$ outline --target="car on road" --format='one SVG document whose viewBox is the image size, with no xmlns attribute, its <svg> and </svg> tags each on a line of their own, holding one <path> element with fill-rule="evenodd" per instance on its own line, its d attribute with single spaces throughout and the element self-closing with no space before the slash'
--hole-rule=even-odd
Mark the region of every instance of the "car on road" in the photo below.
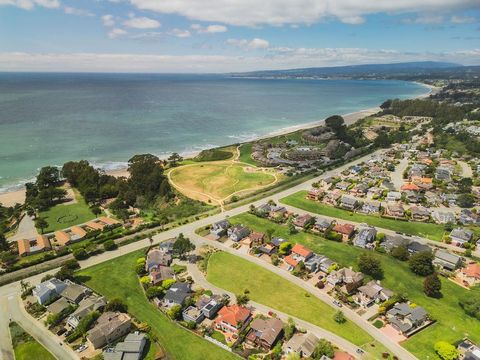
<svg viewBox="0 0 480 360">
<path fill-rule="evenodd" d="M 87 349 L 88 346 L 86 344 L 82 344 L 81 346 L 76 349 L 76 352 L 80 353 Z"/>
<path fill-rule="evenodd" d="M 342 307 L 342 304 L 337 300 L 333 300 L 333 304 L 339 307 Z"/>
</svg>

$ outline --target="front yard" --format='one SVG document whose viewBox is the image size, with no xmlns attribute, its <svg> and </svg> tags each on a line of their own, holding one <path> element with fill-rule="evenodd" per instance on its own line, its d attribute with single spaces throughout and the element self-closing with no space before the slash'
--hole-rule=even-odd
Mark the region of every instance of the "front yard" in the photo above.
<svg viewBox="0 0 480 360">
<path fill-rule="evenodd" d="M 108 299 L 115 298 L 120 298 L 125 301 L 128 306 L 128 311 L 140 321 L 148 323 L 167 353 L 169 359 L 193 359 L 204 360 L 207 353 L 209 359 L 227 360 L 236 358 L 234 355 L 203 339 L 189 332 L 173 322 L 164 315 L 152 304 L 148 302 L 141 288 L 135 271 L 136 259 L 144 255 L 144 251 L 137 251 L 83 270 L 78 273 L 79 279 L 95 291 L 103 295 Z"/>
<path fill-rule="evenodd" d="M 442 298 L 428 298 L 423 291 L 423 278 L 415 275 L 410 271 L 408 264 L 397 260 L 388 255 L 376 254 L 381 259 L 384 276 L 381 284 L 399 294 L 404 294 L 412 301 L 425 308 L 436 323 L 407 340 L 403 345 L 420 359 L 437 359 L 433 347 L 436 341 L 443 340 L 453 343 L 468 335 L 473 341 L 480 342 L 480 322 L 474 318 L 465 314 L 458 304 L 460 299 L 475 295 L 480 296 L 480 287 L 469 290 L 462 288 L 450 281 L 442 278 Z M 282 237 L 294 243 L 298 242 L 308 247 L 313 251 L 327 256 L 341 265 L 347 267 L 351 266 L 358 271 L 357 260 L 360 254 L 370 251 L 342 243 L 326 240 L 319 236 L 303 232 L 290 236 L 286 226 L 276 224 L 266 219 L 259 218 L 251 214 L 245 213 L 228 219 L 233 224 L 241 223 L 253 230 L 264 232 L 268 229 L 274 229 L 274 236 Z"/>
<path fill-rule="evenodd" d="M 366 223 L 373 226 L 407 234 L 421 236 L 436 241 L 442 241 L 444 233 L 444 226 L 432 223 L 410 222 L 383 218 L 378 215 L 367 215 L 355 213 L 324 204 L 320 202 L 306 199 L 307 191 L 301 191 L 281 199 L 282 203 L 317 214 L 360 223 Z"/>
</svg>

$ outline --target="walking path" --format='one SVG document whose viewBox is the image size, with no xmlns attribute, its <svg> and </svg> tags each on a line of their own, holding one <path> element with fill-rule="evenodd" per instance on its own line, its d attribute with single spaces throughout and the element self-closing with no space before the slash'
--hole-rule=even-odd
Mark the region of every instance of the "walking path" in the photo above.
<svg viewBox="0 0 480 360">
<path fill-rule="evenodd" d="M 38 233 L 36 228 L 34 222 L 33 218 L 25 214 L 19 224 L 18 228 L 16 232 L 12 237 L 8 238 L 9 243 L 10 242 L 14 242 L 21 239 L 33 239 L 37 237 Z"/>
</svg>

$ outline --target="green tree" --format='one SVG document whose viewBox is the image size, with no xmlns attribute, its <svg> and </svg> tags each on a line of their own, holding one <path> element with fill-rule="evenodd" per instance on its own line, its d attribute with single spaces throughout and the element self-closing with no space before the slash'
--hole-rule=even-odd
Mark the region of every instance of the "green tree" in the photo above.
<svg viewBox="0 0 480 360">
<path fill-rule="evenodd" d="M 152 299 L 160 296 L 163 295 L 164 291 L 162 288 L 163 287 L 156 286 L 152 286 L 146 290 L 146 294 L 147 298 L 151 300 Z"/>
<path fill-rule="evenodd" d="M 167 314 L 171 319 L 175 320 L 179 320 L 181 316 L 182 312 L 182 307 L 179 305 L 175 305 L 169 310 L 168 310 Z"/>
<path fill-rule="evenodd" d="M 456 348 L 452 345 L 449 343 L 445 341 L 439 341 L 435 343 L 434 348 L 435 351 L 442 360 L 454 360 L 458 358 L 458 352 Z"/>
<path fill-rule="evenodd" d="M 330 342 L 325 339 L 320 339 L 316 346 L 312 355 L 312 359 L 318 360 L 322 358 L 322 356 L 325 356 L 329 358 L 333 358 L 335 354 L 335 350 L 333 346 Z"/>
<path fill-rule="evenodd" d="M 409 253 L 406 247 L 402 246 L 398 246 L 394 248 L 393 248 L 391 252 L 391 255 L 395 258 L 399 260 L 404 261 L 408 260 L 409 256 Z"/>
<path fill-rule="evenodd" d="M 110 300 L 105 307 L 105 311 L 110 311 L 114 312 L 119 311 L 117 312 L 127 313 L 128 309 L 128 307 L 126 303 L 120 298 L 114 298 Z"/>
<path fill-rule="evenodd" d="M 40 229 L 42 234 L 43 234 L 45 229 L 48 228 L 49 224 L 48 223 L 44 218 L 38 217 L 35 221 L 35 226 Z"/>
<path fill-rule="evenodd" d="M 118 246 L 117 245 L 113 240 L 108 240 L 103 243 L 103 245 L 105 250 L 107 251 L 111 251 L 117 249 Z"/>
<path fill-rule="evenodd" d="M 247 304 L 249 301 L 250 300 L 248 295 L 246 294 L 237 294 L 236 297 L 236 302 L 237 304 L 242 306 Z"/>
<path fill-rule="evenodd" d="M 95 205 L 95 206 L 90 207 L 90 209 L 95 216 L 98 217 L 102 212 L 102 211 L 99 206 Z"/>
<path fill-rule="evenodd" d="M 41 168 L 38 175 L 37 176 L 36 180 L 36 184 L 39 189 L 44 189 L 53 187 L 57 186 L 60 180 L 60 172 L 58 168 L 50 166 L 46 166 L 46 167 Z"/>
<path fill-rule="evenodd" d="M 433 254 L 429 251 L 425 251 L 423 252 L 419 252 L 412 255 L 409 259 L 409 266 L 412 272 L 418 275 L 423 276 L 431 275 L 434 271 L 434 267 L 432 262 L 434 258 Z"/>
<path fill-rule="evenodd" d="M 85 249 L 86 248 L 79 248 L 74 250 L 73 251 L 73 256 L 74 256 L 76 260 L 81 260 L 85 259 L 89 257 L 89 255 Z"/>
<path fill-rule="evenodd" d="M 383 271 L 380 260 L 377 257 L 370 253 L 364 253 L 359 256 L 358 260 L 358 264 L 360 271 L 367 275 L 369 275 L 376 279 L 381 279 L 383 276 Z"/>
<path fill-rule="evenodd" d="M 478 295 L 472 295 L 467 297 L 460 300 L 459 304 L 466 314 L 470 316 L 474 317 L 480 320 L 480 296 Z"/>
<path fill-rule="evenodd" d="M 292 243 L 288 242 L 283 242 L 279 247 L 279 254 L 284 256 L 289 254 L 292 248 Z"/>
<path fill-rule="evenodd" d="M 195 250 L 195 245 L 187 238 L 181 233 L 180 233 L 177 238 L 174 244 L 173 245 L 173 252 L 182 258 L 183 257 L 188 253 L 194 250 Z"/>
<path fill-rule="evenodd" d="M 346 319 L 342 311 L 341 312 L 340 310 L 336 312 L 334 316 L 334 321 L 340 324 L 342 324 L 346 322 Z"/>
<path fill-rule="evenodd" d="M 10 245 L 8 241 L 6 239 L 5 235 L 2 233 L 0 233 L 0 250 L 3 251 L 8 251 L 10 247 Z"/>
<path fill-rule="evenodd" d="M 288 318 L 287 324 L 284 325 L 284 335 L 286 340 L 288 340 L 292 337 L 296 330 L 296 326 L 294 321 L 292 318 Z"/>
<path fill-rule="evenodd" d="M 439 297 L 441 294 L 441 285 L 442 287 L 441 281 L 436 273 L 427 276 L 424 280 L 424 292 L 427 296 L 432 297 Z"/>
<path fill-rule="evenodd" d="M 173 167 L 177 166 L 179 162 L 183 161 L 183 157 L 178 154 L 179 153 L 173 152 L 168 159 L 169 162 L 172 167 Z"/>
</svg>

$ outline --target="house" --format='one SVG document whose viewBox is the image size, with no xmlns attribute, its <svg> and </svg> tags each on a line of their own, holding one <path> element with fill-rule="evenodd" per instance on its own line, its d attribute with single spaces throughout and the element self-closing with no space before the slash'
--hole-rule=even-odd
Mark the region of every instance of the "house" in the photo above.
<svg viewBox="0 0 480 360">
<path fill-rule="evenodd" d="M 154 270 L 157 270 L 160 266 L 169 267 L 172 261 L 172 256 L 159 249 L 151 249 L 148 253 L 146 259 L 145 266 L 145 270 L 149 273 Z"/>
<path fill-rule="evenodd" d="M 392 217 L 399 218 L 403 218 L 405 214 L 405 211 L 402 205 L 398 203 L 388 203 L 385 209 L 385 215 Z"/>
<path fill-rule="evenodd" d="M 293 247 L 291 251 L 291 255 L 295 261 L 299 262 L 301 261 L 305 262 L 307 260 L 312 256 L 313 256 L 313 252 L 309 249 L 300 244 L 296 243 Z"/>
<path fill-rule="evenodd" d="M 229 220 L 224 219 L 213 224 L 211 229 L 210 230 L 210 234 L 214 235 L 215 237 L 219 238 L 227 234 L 227 231 L 230 225 L 228 221 Z"/>
<path fill-rule="evenodd" d="M 265 238 L 265 234 L 260 232 L 251 232 L 249 236 L 249 238 L 251 242 L 251 246 L 258 246 L 262 244 L 263 244 Z"/>
<path fill-rule="evenodd" d="M 250 230 L 246 227 L 242 225 L 236 225 L 235 227 L 229 228 L 227 232 L 228 236 L 232 241 L 237 242 L 238 242 L 246 237 L 250 234 Z"/>
<path fill-rule="evenodd" d="M 189 322 L 193 322 L 197 324 L 201 323 L 204 320 L 205 316 L 197 307 L 193 306 L 190 306 L 183 310 L 182 315 L 183 320 Z"/>
<path fill-rule="evenodd" d="M 307 214 L 303 214 L 298 216 L 293 220 L 293 224 L 297 227 L 300 228 L 304 228 L 309 225 L 313 223 L 315 220 L 311 215 Z"/>
<path fill-rule="evenodd" d="M 407 248 L 410 243 L 410 240 L 402 236 L 398 235 L 390 235 L 386 234 L 384 240 L 381 244 L 382 248 L 383 246 L 387 252 L 390 253 L 394 248 L 401 247 Z"/>
<path fill-rule="evenodd" d="M 362 285 L 364 277 L 363 273 L 359 272 L 356 272 L 349 268 L 343 268 L 336 271 L 332 271 L 327 277 L 327 282 L 333 286 L 340 285 L 343 292 L 347 294 L 351 294 L 353 292 Z"/>
<path fill-rule="evenodd" d="M 420 202 L 421 202 L 424 197 L 421 193 L 413 191 L 406 191 L 405 193 L 404 191 L 405 198 L 408 203 L 416 204 Z"/>
<path fill-rule="evenodd" d="M 47 310 L 50 314 L 55 315 L 62 313 L 62 311 L 66 310 L 71 304 L 64 298 L 62 297 L 59 299 L 47 306 Z"/>
<path fill-rule="evenodd" d="M 324 232 L 328 230 L 331 226 L 333 221 L 323 217 L 316 217 L 316 220 L 312 230 L 316 232 Z"/>
<path fill-rule="evenodd" d="M 25 256 L 42 251 L 50 250 L 51 246 L 50 242 L 47 236 L 43 235 L 38 235 L 36 239 L 21 239 L 17 241 L 18 249 L 19 256 Z"/>
<path fill-rule="evenodd" d="M 285 217 L 288 213 L 286 208 L 283 206 L 273 206 L 269 214 L 269 217 L 273 219 L 277 218 L 281 218 Z"/>
<path fill-rule="evenodd" d="M 387 300 L 394 295 L 392 291 L 382 287 L 379 282 L 372 280 L 364 285 L 359 287 L 357 293 L 354 297 L 354 301 L 360 306 L 367 307 L 371 305 L 376 302 L 382 302 Z"/>
<path fill-rule="evenodd" d="M 367 184 L 363 183 L 360 183 L 356 185 L 350 190 L 350 194 L 351 194 L 354 196 L 363 197 L 367 194 L 369 186 Z"/>
<path fill-rule="evenodd" d="M 113 350 L 105 351 L 103 353 L 103 360 L 140 360 L 142 356 L 144 348 L 146 344 L 147 340 L 146 336 L 142 333 L 135 332 L 129 334 L 125 337 L 124 341 L 117 343 Z"/>
<path fill-rule="evenodd" d="M 79 241 L 80 240 L 84 238 L 87 234 L 87 233 L 82 227 L 78 226 L 72 226 L 69 231 L 70 238 L 71 242 Z"/>
<path fill-rule="evenodd" d="M 162 253 L 163 252 L 165 254 L 172 255 L 174 251 L 173 252 L 175 241 L 176 243 L 176 239 L 169 239 L 171 240 L 164 241 L 159 244 L 158 247 Z"/>
<path fill-rule="evenodd" d="M 183 307 L 184 304 L 187 298 L 190 296 L 191 292 L 190 284 L 183 282 L 178 282 L 178 281 L 172 285 L 166 292 L 163 299 L 163 303 L 165 307 L 170 308 L 175 305 L 179 305 Z"/>
<path fill-rule="evenodd" d="M 346 224 L 342 224 L 336 223 L 332 230 L 333 231 L 341 235 L 342 235 L 343 242 L 344 241 L 348 241 L 353 235 L 355 230 L 355 226 L 354 225 L 345 223 Z"/>
<path fill-rule="evenodd" d="M 304 333 L 296 332 L 292 337 L 285 345 L 285 351 L 287 354 L 294 353 L 298 354 L 301 358 L 310 358 L 312 355 L 319 341 L 317 337 L 311 333 Z"/>
<path fill-rule="evenodd" d="M 345 209 L 350 210 L 354 210 L 357 206 L 358 202 L 355 198 L 344 196 L 343 195 L 340 201 L 340 206 Z"/>
<path fill-rule="evenodd" d="M 57 245 L 61 246 L 65 246 L 69 244 L 70 244 L 71 240 L 70 235 L 63 231 L 55 231 L 54 234 L 54 241 Z"/>
<path fill-rule="evenodd" d="M 356 246 L 364 248 L 370 247 L 369 245 L 375 241 L 375 239 L 377 232 L 376 228 L 373 227 L 366 224 L 362 224 L 358 227 L 357 232 L 357 234 L 354 239 L 353 244 Z"/>
<path fill-rule="evenodd" d="M 282 337 L 283 331 L 283 325 L 282 321 L 276 318 L 267 318 L 269 319 L 255 318 L 250 324 L 250 329 L 246 337 L 246 341 L 249 345 L 261 348 L 266 351 L 268 351 L 273 348 L 278 339 Z"/>
<path fill-rule="evenodd" d="M 59 296 L 62 291 L 67 287 L 67 284 L 64 282 L 55 278 L 53 278 L 36 285 L 32 291 L 32 295 L 36 298 L 37 302 L 42 305 Z"/>
<path fill-rule="evenodd" d="M 435 172 L 435 179 L 442 181 L 447 181 L 445 182 L 451 181 L 451 177 L 452 173 L 450 169 L 445 167 L 437 167 L 436 171 Z"/>
<path fill-rule="evenodd" d="M 400 190 L 404 192 L 409 191 L 420 191 L 420 187 L 413 183 L 405 183 L 405 184 L 401 186 Z"/>
<path fill-rule="evenodd" d="M 312 256 L 307 260 L 304 263 L 306 269 L 313 273 L 315 273 L 319 270 L 321 265 L 325 258 L 325 256 L 315 254 Z"/>
<path fill-rule="evenodd" d="M 378 187 L 372 187 L 368 189 L 367 193 L 367 197 L 371 199 L 380 197 L 383 193 L 383 189 L 382 189 Z"/>
<path fill-rule="evenodd" d="M 75 310 L 67 319 L 67 324 L 71 326 L 72 328 L 76 328 L 81 320 L 87 315 L 93 311 L 98 311 L 102 310 L 105 306 L 106 302 L 105 298 L 95 295 L 91 295 L 87 297 L 80 301 L 79 306 Z"/>
<path fill-rule="evenodd" d="M 320 200 L 323 196 L 325 192 L 323 190 L 316 188 L 314 188 L 309 191 L 307 195 L 307 199 L 316 201 Z"/>
<path fill-rule="evenodd" d="M 447 270 L 453 271 L 458 268 L 461 264 L 463 259 L 459 256 L 448 252 L 444 250 L 438 250 L 436 251 L 434 261 L 433 259 L 433 264 Z"/>
<path fill-rule="evenodd" d="M 421 252 L 432 252 L 432 249 L 427 245 L 416 241 L 412 241 L 407 247 L 407 249 L 409 252 L 409 253 L 413 254 Z"/>
<path fill-rule="evenodd" d="M 476 213 L 473 212 L 469 209 L 462 209 L 460 214 L 459 217 L 459 222 L 464 225 L 472 224 L 475 225 L 479 225 L 480 223 L 480 216 Z"/>
<path fill-rule="evenodd" d="M 322 272 L 327 273 L 335 266 L 338 265 L 334 261 L 326 257 L 322 257 L 320 261 L 319 268 Z"/>
<path fill-rule="evenodd" d="M 414 206 L 410 207 L 411 216 L 412 220 L 424 222 L 429 220 L 430 218 L 430 211 L 426 208 L 422 206 Z"/>
<path fill-rule="evenodd" d="M 388 311 L 386 315 L 389 322 L 393 327 L 404 335 L 408 335 L 412 331 L 421 326 L 425 324 L 428 319 L 428 314 L 423 307 L 417 306 L 412 308 L 408 304 L 404 302 L 395 304 L 393 308 Z"/>
<path fill-rule="evenodd" d="M 390 191 L 387 193 L 386 200 L 386 201 L 391 202 L 399 201 L 401 198 L 401 193 L 396 191 Z"/>
<path fill-rule="evenodd" d="M 242 306 L 236 304 L 234 305 L 225 306 L 219 310 L 217 318 L 215 320 L 215 324 L 216 328 L 227 333 L 238 335 L 249 323 L 251 319 L 251 312 L 246 308 Z"/>
<path fill-rule="evenodd" d="M 88 343 L 95 349 L 101 348 L 110 343 L 115 341 L 129 332 L 132 324 L 130 316 L 124 313 L 116 312 L 104 312 L 97 320 L 97 324 L 88 332 L 87 339 Z"/>
<path fill-rule="evenodd" d="M 433 192 L 427 191 L 425 194 L 425 199 L 428 206 L 437 206 L 441 203 L 441 199 L 440 198 L 437 194 Z"/>
<path fill-rule="evenodd" d="M 367 214 L 372 214 L 381 212 L 380 211 L 380 203 L 378 202 L 364 202 L 359 212 Z"/>
<path fill-rule="evenodd" d="M 83 299 L 92 293 L 92 291 L 88 288 L 84 286 L 74 283 L 70 280 L 66 280 L 65 283 L 67 285 L 60 293 L 60 295 L 71 303 L 74 304 L 78 304 Z"/>
<path fill-rule="evenodd" d="M 335 188 L 339 190 L 346 191 L 352 184 L 348 182 L 344 181 L 339 181 L 335 186 Z"/>
<path fill-rule="evenodd" d="M 195 307 L 201 311 L 206 318 L 211 319 L 216 315 L 219 309 L 223 307 L 223 297 L 216 295 L 210 296 L 202 295 L 195 304 Z"/>
<path fill-rule="evenodd" d="M 164 266 L 159 265 L 159 266 L 151 268 L 149 276 L 152 283 L 154 285 L 158 284 L 164 281 L 164 280 L 173 279 L 175 278 L 175 274 L 173 270 L 170 267 Z"/>
<path fill-rule="evenodd" d="M 464 285 L 469 286 L 474 286 L 480 284 L 480 264 L 476 263 L 470 263 L 464 267 L 457 273 L 457 277 Z"/>
<path fill-rule="evenodd" d="M 278 249 L 280 246 L 282 244 L 288 241 L 282 238 L 274 237 L 271 240 L 270 244 L 276 248 Z"/>
<path fill-rule="evenodd" d="M 333 191 L 331 192 L 326 194 L 323 199 L 322 201 L 327 204 L 329 204 L 333 206 L 336 206 L 338 201 L 342 195 L 337 192 Z"/>
<path fill-rule="evenodd" d="M 467 338 L 465 338 L 457 345 L 457 349 L 459 354 L 459 359 L 464 360 L 480 360 L 480 347 Z"/>
<path fill-rule="evenodd" d="M 456 228 L 451 231 L 450 236 L 453 245 L 459 246 L 461 247 L 466 243 L 470 242 L 473 238 L 473 233 L 471 230 L 459 228 Z"/>
</svg>

